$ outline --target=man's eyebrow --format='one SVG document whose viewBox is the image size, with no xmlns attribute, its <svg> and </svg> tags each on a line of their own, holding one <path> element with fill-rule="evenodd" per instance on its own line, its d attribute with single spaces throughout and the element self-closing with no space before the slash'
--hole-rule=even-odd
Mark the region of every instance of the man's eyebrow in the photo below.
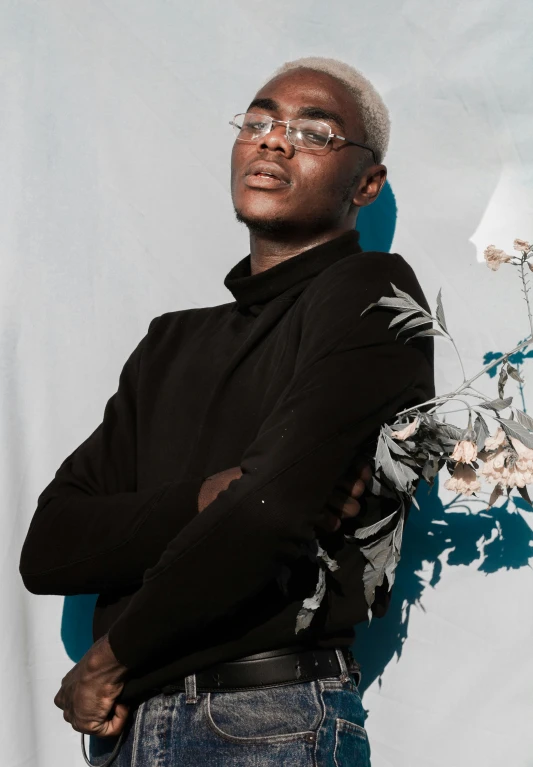
<svg viewBox="0 0 533 767">
<path fill-rule="evenodd" d="M 275 111 L 279 110 L 279 106 L 277 102 L 272 99 L 268 98 L 257 98 L 252 101 L 248 107 L 247 111 L 251 111 L 255 107 L 257 107 L 271 111 Z"/>
<path fill-rule="evenodd" d="M 313 119 L 332 121 L 338 124 L 343 131 L 345 131 L 345 124 L 343 119 L 338 113 L 315 106 L 308 106 L 299 108 L 297 115 L 299 117 L 305 117 Z M 279 105 L 276 101 L 270 98 L 257 98 L 252 101 L 249 106 L 247 111 L 250 111 L 254 108 L 258 108 L 265 109 L 269 111 L 279 111 Z"/>
<path fill-rule="evenodd" d="M 302 107 L 298 112 L 298 116 L 321 120 L 332 121 L 337 123 L 344 132 L 345 130 L 345 123 L 341 116 L 334 112 L 318 107 L 310 106 L 308 107 Z"/>
</svg>

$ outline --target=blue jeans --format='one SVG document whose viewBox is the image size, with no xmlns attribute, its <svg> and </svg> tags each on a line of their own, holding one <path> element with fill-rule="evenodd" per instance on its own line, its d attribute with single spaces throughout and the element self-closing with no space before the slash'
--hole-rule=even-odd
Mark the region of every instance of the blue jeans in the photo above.
<svg viewBox="0 0 533 767">
<path fill-rule="evenodd" d="M 289 767 L 370 767 L 370 748 L 364 724 L 366 716 L 356 682 L 359 678 L 349 675 L 291 684 L 224 692 L 197 692 L 194 675 L 187 678 L 187 691 L 155 696 L 131 710 L 120 751 L 109 767 L 198 767 L 203 764 L 212 767 L 272 767 L 282 765 Z M 102 765 L 112 752 L 119 737 L 101 738 L 90 736 L 90 760 L 95 766 Z"/>
</svg>

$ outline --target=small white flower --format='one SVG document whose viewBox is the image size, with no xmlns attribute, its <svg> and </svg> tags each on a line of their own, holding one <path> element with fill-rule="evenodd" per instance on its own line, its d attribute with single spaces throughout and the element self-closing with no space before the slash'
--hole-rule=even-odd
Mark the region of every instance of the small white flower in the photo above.
<svg viewBox="0 0 533 767">
<path fill-rule="evenodd" d="M 522 239 L 516 238 L 513 244 L 513 248 L 518 251 L 524 252 L 528 252 L 531 250 L 531 246 L 529 242 Z"/>
<path fill-rule="evenodd" d="M 458 462 L 469 463 L 476 460 L 477 456 L 477 446 L 475 442 L 468 440 L 461 440 L 456 443 L 452 454 L 451 459 Z"/>
<path fill-rule="evenodd" d="M 486 247 L 484 251 L 484 257 L 489 268 L 494 271 L 498 270 L 501 264 L 511 261 L 513 257 L 507 254 L 502 250 L 497 248 L 491 244 Z"/>
<path fill-rule="evenodd" d="M 474 469 L 467 464 L 458 462 L 455 467 L 452 477 L 444 483 L 444 487 L 452 491 L 469 496 L 473 493 L 480 490 L 481 486 Z"/>
<path fill-rule="evenodd" d="M 496 449 L 500 446 L 505 443 L 505 432 L 500 425 L 497 430 L 493 436 L 490 436 L 485 439 L 484 450 L 492 450 Z"/>
</svg>

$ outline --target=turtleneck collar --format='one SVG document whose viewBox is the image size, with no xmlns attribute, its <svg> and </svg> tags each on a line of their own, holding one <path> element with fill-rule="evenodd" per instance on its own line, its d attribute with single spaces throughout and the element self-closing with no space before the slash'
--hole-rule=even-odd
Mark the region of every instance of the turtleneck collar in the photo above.
<svg viewBox="0 0 533 767">
<path fill-rule="evenodd" d="M 359 231 L 351 230 L 333 239 L 302 252 L 255 275 L 251 275 L 251 259 L 249 254 L 231 268 L 223 283 L 232 293 L 239 308 L 265 304 L 299 283 L 309 280 L 331 264 L 345 257 L 362 251 L 359 241 Z"/>
</svg>

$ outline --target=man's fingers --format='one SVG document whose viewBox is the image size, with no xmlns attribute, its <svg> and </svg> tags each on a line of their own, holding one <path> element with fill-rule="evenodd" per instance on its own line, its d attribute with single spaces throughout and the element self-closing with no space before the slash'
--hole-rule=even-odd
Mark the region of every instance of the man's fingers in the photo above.
<svg viewBox="0 0 533 767">
<path fill-rule="evenodd" d="M 353 496 L 357 496 L 362 494 L 366 488 L 366 484 L 360 475 L 356 477 L 352 476 L 346 476 L 338 483 L 337 487 L 341 489 L 347 493 Z"/>
<path fill-rule="evenodd" d="M 119 735 L 124 728 L 129 714 L 129 707 L 124 704 L 116 704 L 112 719 L 105 721 L 98 735 L 100 737 L 114 736 Z"/>
<path fill-rule="evenodd" d="M 372 477 L 372 469 L 369 463 L 365 463 L 361 469 L 359 476 L 365 483 L 369 482 Z"/>
<path fill-rule="evenodd" d="M 366 489 L 372 477 L 372 472 L 370 466 L 368 466 L 362 471 L 356 474 L 347 475 L 339 481 L 337 486 L 354 497 L 360 496 Z"/>
<path fill-rule="evenodd" d="M 338 491 L 334 491 L 328 499 L 327 505 L 341 512 L 341 518 L 350 518 L 356 516 L 359 512 L 361 508 L 360 503 L 354 498 Z"/>
</svg>

